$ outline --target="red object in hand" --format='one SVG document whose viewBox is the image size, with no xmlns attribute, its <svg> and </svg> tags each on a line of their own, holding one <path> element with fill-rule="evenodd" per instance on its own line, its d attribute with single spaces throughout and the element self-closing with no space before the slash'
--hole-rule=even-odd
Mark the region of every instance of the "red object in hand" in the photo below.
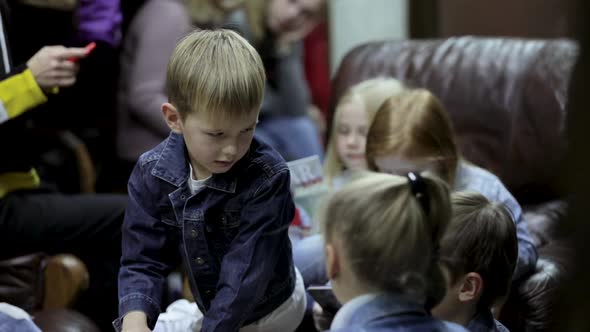
<svg viewBox="0 0 590 332">
<path fill-rule="evenodd" d="M 91 53 L 96 47 L 96 43 L 94 42 L 92 42 L 85 46 L 86 54 L 87 55 Z M 81 58 L 76 57 L 72 57 L 68 59 L 68 61 L 72 62 L 76 62 Z"/>
</svg>

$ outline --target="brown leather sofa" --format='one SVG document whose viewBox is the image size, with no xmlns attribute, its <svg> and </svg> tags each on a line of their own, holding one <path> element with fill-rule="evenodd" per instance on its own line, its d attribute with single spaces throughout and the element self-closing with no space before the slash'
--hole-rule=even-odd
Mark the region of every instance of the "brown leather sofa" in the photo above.
<svg viewBox="0 0 590 332">
<path fill-rule="evenodd" d="M 79 295 L 88 287 L 89 275 L 84 263 L 74 256 L 67 254 L 54 255 L 50 256 L 42 253 L 34 253 L 0 261 L 0 302 L 6 302 L 19 307 L 30 313 L 33 317 L 35 323 L 45 332 L 98 332 L 98 329 L 93 322 L 81 314 L 71 309 Z"/>
<path fill-rule="evenodd" d="M 381 76 L 395 77 L 410 86 L 428 89 L 441 99 L 449 112 L 455 128 L 461 152 L 465 158 L 497 174 L 523 206 L 525 217 L 541 254 L 535 273 L 519 284 L 513 285 L 513 290 L 501 313 L 501 318 L 512 331 L 544 331 L 549 327 L 551 316 L 551 296 L 567 265 L 564 260 L 566 248 L 556 240 L 555 228 L 565 211 L 564 192 L 560 177 L 566 150 L 566 108 L 569 77 L 577 55 L 577 44 L 568 40 L 532 40 L 497 38 L 461 37 L 441 40 L 416 40 L 373 42 L 353 49 L 344 58 L 333 80 L 332 110 L 336 100 L 351 85 L 369 78 Z"/>
</svg>

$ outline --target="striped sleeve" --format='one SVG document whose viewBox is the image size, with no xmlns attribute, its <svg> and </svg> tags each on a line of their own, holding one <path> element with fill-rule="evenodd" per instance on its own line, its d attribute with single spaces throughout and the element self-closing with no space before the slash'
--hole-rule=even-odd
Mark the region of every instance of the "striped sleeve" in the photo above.
<svg viewBox="0 0 590 332">
<path fill-rule="evenodd" d="M 0 81 L 0 124 L 18 116 L 26 111 L 35 107 L 47 101 L 47 98 L 39 86 L 36 82 L 32 73 L 26 66 L 21 66 L 5 78 Z"/>
</svg>

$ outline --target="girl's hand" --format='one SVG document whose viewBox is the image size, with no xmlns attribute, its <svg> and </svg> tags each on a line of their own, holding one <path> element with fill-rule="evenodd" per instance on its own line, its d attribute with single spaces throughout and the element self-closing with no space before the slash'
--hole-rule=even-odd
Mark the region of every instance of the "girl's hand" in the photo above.
<svg viewBox="0 0 590 332">
<path fill-rule="evenodd" d="M 334 317 L 331 313 L 325 312 L 322 308 L 318 303 L 314 301 L 312 308 L 312 314 L 315 328 L 319 331 L 328 331 Z"/>
</svg>

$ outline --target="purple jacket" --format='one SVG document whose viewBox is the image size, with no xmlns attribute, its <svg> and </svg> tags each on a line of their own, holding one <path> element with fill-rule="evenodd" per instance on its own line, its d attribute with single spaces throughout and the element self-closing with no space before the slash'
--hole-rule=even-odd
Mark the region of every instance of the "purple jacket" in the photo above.
<svg viewBox="0 0 590 332">
<path fill-rule="evenodd" d="M 120 4 L 120 0 L 80 0 L 76 15 L 78 22 L 78 37 L 82 43 L 87 43 L 93 41 L 101 41 L 106 43 L 113 47 L 118 46 L 121 38 L 121 28 L 122 16 Z"/>
</svg>

